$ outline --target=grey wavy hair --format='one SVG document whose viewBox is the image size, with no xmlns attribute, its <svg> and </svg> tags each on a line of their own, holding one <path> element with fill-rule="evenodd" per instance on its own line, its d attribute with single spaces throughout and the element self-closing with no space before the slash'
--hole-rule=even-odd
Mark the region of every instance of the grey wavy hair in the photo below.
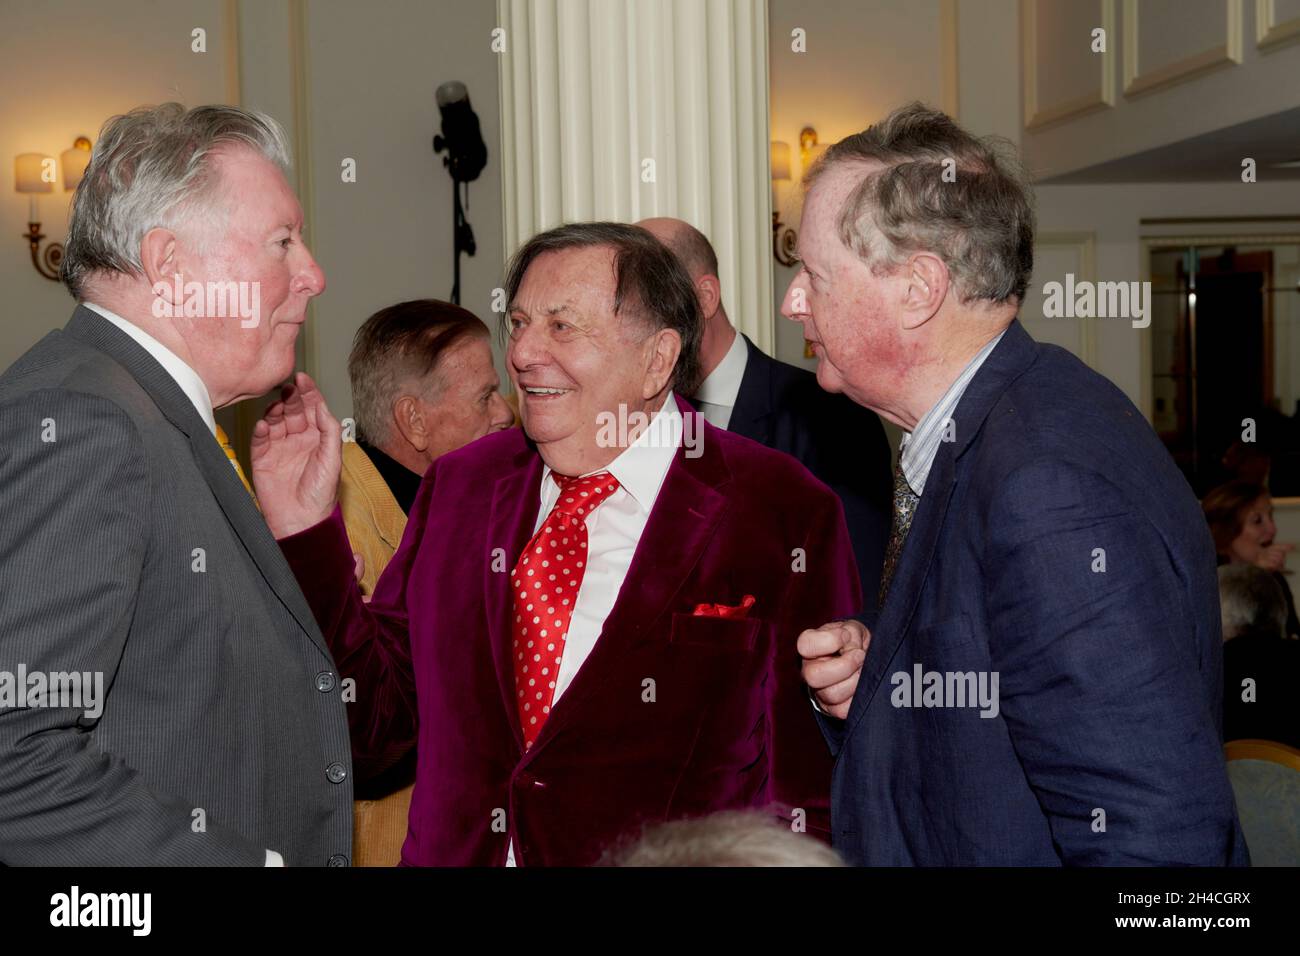
<svg viewBox="0 0 1300 956">
<path fill-rule="evenodd" d="M 225 211 L 211 160 L 215 151 L 239 145 L 253 150 L 288 174 L 290 165 L 288 141 L 280 125 L 266 114 L 219 104 L 188 109 L 173 102 L 151 107 L 141 107 L 108 120 L 100 131 L 89 165 L 73 199 L 61 278 L 75 299 L 82 300 L 87 277 L 100 270 L 140 275 L 140 246 L 145 233 L 156 227 L 175 228 L 196 215 L 210 215 L 215 225 Z"/>
<path fill-rule="evenodd" d="M 1003 138 L 973 136 L 942 112 L 916 102 L 898 108 L 881 121 L 829 147 L 803 178 L 806 190 L 831 168 L 857 161 L 877 161 L 886 167 L 866 175 L 845 201 L 837 223 L 841 241 L 878 274 L 893 270 L 915 251 L 929 251 L 943 258 L 962 304 L 981 299 L 999 303 L 1023 300 L 1032 272 L 1035 223 L 1032 188 L 1012 144 Z"/>
<path fill-rule="evenodd" d="M 1285 637 L 1288 612 L 1283 586 L 1272 573 L 1253 565 L 1231 563 L 1219 567 L 1218 572 L 1221 607 L 1222 636 L 1225 641 L 1250 631 L 1273 634 L 1280 639 Z"/>
<path fill-rule="evenodd" d="M 606 851 L 599 862 L 599 866 L 640 867 L 842 867 L 844 863 L 835 851 L 811 835 L 798 833 L 761 811 L 719 811 L 701 818 L 676 820 L 647 826 L 637 840 L 625 842 Z"/>
</svg>

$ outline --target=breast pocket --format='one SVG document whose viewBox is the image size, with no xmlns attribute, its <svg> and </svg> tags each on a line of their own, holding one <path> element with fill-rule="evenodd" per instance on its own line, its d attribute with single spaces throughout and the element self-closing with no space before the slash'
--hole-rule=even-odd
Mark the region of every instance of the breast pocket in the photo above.
<svg viewBox="0 0 1300 956">
<path fill-rule="evenodd" d="M 762 623 L 760 619 L 754 618 L 732 619 L 681 613 L 673 613 L 669 640 L 671 644 L 679 646 L 706 647 L 721 651 L 752 652 L 755 648 Z"/>
</svg>

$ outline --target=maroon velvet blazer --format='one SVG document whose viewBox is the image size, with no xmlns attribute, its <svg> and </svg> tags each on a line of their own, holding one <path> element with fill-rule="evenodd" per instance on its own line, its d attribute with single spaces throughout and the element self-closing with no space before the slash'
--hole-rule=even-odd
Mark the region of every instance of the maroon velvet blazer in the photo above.
<svg viewBox="0 0 1300 956">
<path fill-rule="evenodd" d="M 793 458 L 705 424 L 699 458 L 679 452 L 666 477 L 620 593 L 594 648 L 552 711 L 534 747 L 523 752 L 511 662 L 511 568 L 534 532 L 543 462 L 520 428 L 492 434 L 436 461 L 422 483 L 400 548 L 365 605 L 353 578 L 353 560 L 340 514 L 280 542 L 326 636 L 342 678 L 355 680 L 355 701 L 348 704 L 356 770 L 363 778 L 383 770 L 417 742 L 418 772 L 402 859 L 405 865 L 503 865 L 513 834 L 518 865 L 586 865 L 648 823 L 730 809 L 762 807 L 786 821 L 805 820 L 809 832 L 828 838 L 829 755 L 801 678 L 795 640 L 802 629 L 859 612 L 860 584 L 839 499 Z M 693 615 L 698 604 L 739 605 L 747 594 L 757 599 L 745 620 Z"/>
</svg>

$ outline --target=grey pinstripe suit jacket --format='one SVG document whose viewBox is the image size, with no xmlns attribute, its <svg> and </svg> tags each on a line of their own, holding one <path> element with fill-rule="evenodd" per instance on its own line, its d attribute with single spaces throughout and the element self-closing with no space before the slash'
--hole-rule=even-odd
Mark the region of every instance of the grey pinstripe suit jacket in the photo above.
<svg viewBox="0 0 1300 956">
<path fill-rule="evenodd" d="M 0 377 L 0 673 L 102 672 L 105 700 L 97 718 L 74 706 L 0 707 L 0 863 L 78 865 L 264 865 L 266 848 L 281 852 L 287 865 L 342 865 L 350 859 L 352 781 L 347 719 L 332 658 L 280 550 L 223 452 L 185 394 L 149 353 L 105 319 L 79 306 L 65 329 L 48 334 Z"/>
</svg>

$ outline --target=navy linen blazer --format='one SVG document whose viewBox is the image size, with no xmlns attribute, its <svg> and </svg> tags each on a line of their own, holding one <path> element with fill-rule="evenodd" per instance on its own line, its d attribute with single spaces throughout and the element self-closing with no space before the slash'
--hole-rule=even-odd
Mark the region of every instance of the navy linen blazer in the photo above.
<svg viewBox="0 0 1300 956">
<path fill-rule="evenodd" d="M 1222 652 L 1214 547 L 1196 499 L 1148 423 L 1119 390 L 1062 349 L 1035 343 L 1017 320 L 974 377 L 954 413 L 955 440 L 940 445 L 884 607 L 863 617 L 873 636 L 847 720 L 819 718 L 836 758 L 832 799 L 833 840 L 850 863 L 868 865 L 1220 865 L 1248 863 L 1221 747 Z"/>
<path fill-rule="evenodd" d="M 892 498 L 891 450 L 879 417 L 844 396 L 823 392 L 812 372 L 769 357 L 743 336 L 748 352 L 746 367 L 727 430 L 794 457 L 837 494 L 842 502 L 865 602 L 874 607 L 890 527 Z"/>
</svg>

